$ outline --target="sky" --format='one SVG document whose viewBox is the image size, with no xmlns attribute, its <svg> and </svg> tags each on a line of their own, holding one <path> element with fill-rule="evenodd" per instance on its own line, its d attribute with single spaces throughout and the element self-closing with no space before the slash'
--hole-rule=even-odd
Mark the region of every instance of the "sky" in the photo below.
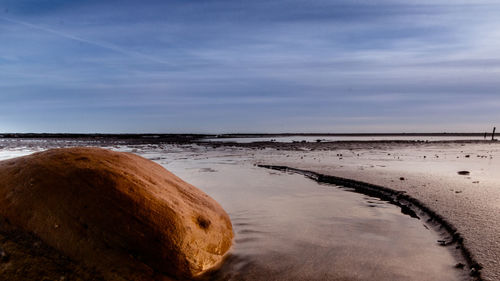
<svg viewBox="0 0 500 281">
<path fill-rule="evenodd" d="M 0 0 L 0 132 L 132 133 L 241 133 L 306 132 L 332 133 L 407 132 L 485 132 L 500 124 L 500 1 L 452 0 L 332 0 L 328 1 L 270 0 L 217 0 L 133 1 Z"/>
</svg>

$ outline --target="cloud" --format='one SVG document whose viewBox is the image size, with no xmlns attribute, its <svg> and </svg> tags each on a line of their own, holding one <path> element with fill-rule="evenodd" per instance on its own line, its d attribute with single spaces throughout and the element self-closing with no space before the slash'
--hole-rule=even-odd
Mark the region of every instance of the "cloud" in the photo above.
<svg viewBox="0 0 500 281">
<path fill-rule="evenodd" d="M 68 39 L 88 44 L 119 53 L 127 56 L 136 57 L 140 59 L 144 59 L 156 63 L 165 64 L 169 65 L 170 64 L 166 61 L 137 52 L 127 50 L 109 43 L 101 42 L 87 39 L 67 33 L 59 31 L 54 29 L 41 26 L 18 20 L 13 19 L 6 17 L 0 16 L 0 20 L 3 20 L 12 23 L 17 24 L 33 29 L 48 33 Z"/>
<path fill-rule="evenodd" d="M 9 12 L 0 16 L 0 69 L 0 109 L 7 110 L 7 105 L 20 104 L 19 109 L 11 108 L 2 118 L 20 128 L 27 128 L 41 119 L 47 120 L 39 130 L 67 130 L 68 126 L 58 127 L 59 115 L 75 122 L 75 131 L 95 130 L 99 121 L 89 117 L 87 122 L 79 120 L 87 113 L 112 120 L 98 126 L 101 131 L 113 131 L 116 120 L 125 119 L 133 113 L 136 123 L 130 123 L 129 131 L 140 130 L 140 120 L 149 122 L 148 128 L 155 131 L 178 130 L 180 126 L 164 126 L 166 118 L 177 116 L 184 127 L 234 131 L 238 128 L 270 131 L 280 129 L 289 118 L 309 120 L 295 123 L 308 126 L 310 120 L 318 120 L 314 128 L 329 130 L 348 128 L 349 123 L 356 124 L 355 130 L 361 130 L 362 125 L 379 130 L 401 126 L 400 120 L 420 121 L 422 130 L 436 128 L 440 107 L 443 120 L 460 120 L 467 100 L 484 100 L 496 103 L 500 84 L 498 77 L 500 62 L 498 33 L 500 5 L 492 1 L 462 1 L 459 6 L 453 1 L 329 1 L 149 1 L 145 4 L 134 1 L 43 1 L 36 5 L 32 1 L 6 1 Z M 471 106 L 469 124 L 481 125 L 486 117 L 500 122 L 486 102 Z M 333 127 L 325 121 L 340 117 Z M 449 121 L 443 122 L 443 126 L 450 127 Z"/>
</svg>

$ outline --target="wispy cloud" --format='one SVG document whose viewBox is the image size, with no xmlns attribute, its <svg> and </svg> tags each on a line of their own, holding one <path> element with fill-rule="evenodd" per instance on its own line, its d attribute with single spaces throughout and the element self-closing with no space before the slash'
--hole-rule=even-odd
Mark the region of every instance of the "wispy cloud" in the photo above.
<svg viewBox="0 0 500 281">
<path fill-rule="evenodd" d="M 163 131 L 201 130 L 226 131 L 321 130 L 385 131 L 404 126 L 404 121 L 420 131 L 439 130 L 439 126 L 454 128 L 466 123 L 464 130 L 483 130 L 485 119 L 500 123 L 500 117 L 490 108 L 499 102 L 500 42 L 498 38 L 500 5 L 495 1 L 432 1 L 411 1 L 387 0 L 374 2 L 281 0 L 275 1 L 147 1 L 146 5 L 133 1 L 90 1 L 82 2 L 47 0 L 35 5 L 29 1 L 7 1 L 8 11 L 0 15 L 0 108 L 2 121 L 23 130 L 126 131 L 146 130 Z M 134 122 L 119 122 L 133 116 Z M 292 117 L 295 125 L 285 126 Z M 68 121 L 63 126 L 59 122 L 62 118 Z M 449 123 L 457 119 L 456 126 Z"/>
<path fill-rule="evenodd" d="M 170 65 L 170 63 L 152 56 L 128 50 L 109 43 L 86 39 L 79 36 L 56 30 L 51 28 L 38 25 L 27 22 L 14 19 L 3 16 L 0 16 L 0 19 L 8 22 L 24 26 L 25 27 L 59 36 L 63 38 L 80 42 L 95 46 L 112 51 L 131 57 L 135 57 L 141 59 L 147 60 L 151 62 Z"/>
</svg>

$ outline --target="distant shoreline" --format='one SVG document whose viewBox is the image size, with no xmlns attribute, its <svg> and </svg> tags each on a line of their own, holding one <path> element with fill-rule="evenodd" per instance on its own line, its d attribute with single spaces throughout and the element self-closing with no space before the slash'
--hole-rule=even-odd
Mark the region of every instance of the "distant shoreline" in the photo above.
<svg viewBox="0 0 500 281">
<path fill-rule="evenodd" d="M 491 132 L 484 139 L 484 133 L 386 133 L 366 134 L 362 133 L 344 134 L 297 134 L 293 133 L 271 134 L 225 134 L 221 135 L 199 134 L 78 134 L 56 133 L 8 133 L 0 135 L 0 143 L 23 141 L 44 142 L 51 140 L 70 143 L 66 144 L 60 143 L 61 146 L 69 145 L 73 146 L 85 141 L 87 146 L 92 144 L 105 145 L 179 144 L 193 144 L 213 146 L 235 146 L 253 148 L 300 149 L 306 146 L 312 149 L 331 149 L 340 145 L 347 147 L 364 143 L 381 144 L 399 144 L 403 145 L 414 144 L 459 143 L 497 143 L 491 140 Z M 280 142 L 279 138 L 301 137 L 310 139 L 306 141 L 301 139 Z M 352 137 L 355 139 L 321 139 L 321 137 L 330 138 Z M 434 138 L 442 139 L 417 139 L 421 137 Z M 243 139 L 254 140 L 246 142 L 237 140 Z M 468 137 L 474 139 L 459 139 L 462 137 Z M 378 137 L 383 139 L 369 139 Z M 397 139 L 402 137 L 407 139 Z"/>
<path fill-rule="evenodd" d="M 212 138 L 246 138 L 269 137 L 311 136 L 309 137 L 320 136 L 329 136 L 333 137 L 337 136 L 348 137 L 366 137 L 389 136 L 417 136 L 436 137 L 457 136 L 484 137 L 485 133 L 455 132 L 449 133 L 444 132 L 440 133 L 239 133 L 217 134 L 199 134 L 195 133 L 191 134 L 164 134 L 146 133 L 142 134 L 130 133 L 117 134 L 107 133 L 0 133 L 0 138 L 106 138 L 129 139 L 143 138 L 158 139 L 189 139 Z M 485 136 L 491 137 L 491 132 L 487 132 Z"/>
</svg>

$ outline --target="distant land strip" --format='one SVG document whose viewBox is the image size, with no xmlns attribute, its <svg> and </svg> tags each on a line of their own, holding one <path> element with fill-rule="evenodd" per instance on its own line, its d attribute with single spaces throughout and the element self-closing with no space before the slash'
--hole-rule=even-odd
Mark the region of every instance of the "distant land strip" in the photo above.
<svg viewBox="0 0 500 281">
<path fill-rule="evenodd" d="M 305 136 L 342 136 L 346 137 L 353 136 L 363 136 L 368 137 L 375 136 L 457 136 L 484 137 L 485 133 L 457 132 L 453 132 L 449 133 L 445 132 L 437 133 L 302 133 L 236 133 L 214 134 L 200 134 L 194 133 L 190 134 L 150 133 L 145 133 L 141 134 L 135 133 L 0 133 L 0 138 L 116 138 L 123 139 L 146 138 L 181 138 L 192 139 L 207 138 L 211 137 L 216 138 L 235 138 L 276 137 Z M 491 137 L 492 133 L 486 133 L 486 135 Z"/>
</svg>

